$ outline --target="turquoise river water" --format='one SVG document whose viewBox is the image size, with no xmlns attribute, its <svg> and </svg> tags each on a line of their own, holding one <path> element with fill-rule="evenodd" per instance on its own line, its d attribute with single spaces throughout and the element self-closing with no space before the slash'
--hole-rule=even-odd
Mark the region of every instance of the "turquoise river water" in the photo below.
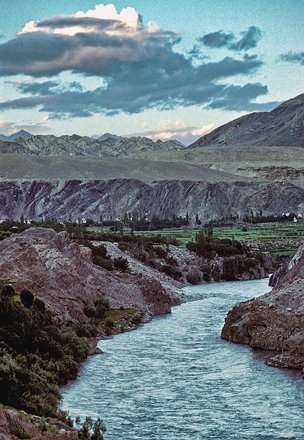
<svg viewBox="0 0 304 440">
<path fill-rule="evenodd" d="M 300 373 L 267 367 L 264 362 L 266 354 L 242 345 L 237 345 L 221 340 L 219 335 L 227 313 L 235 303 L 269 292 L 268 279 L 243 282 L 216 283 L 184 288 L 184 293 L 191 300 L 173 309 L 172 314 L 156 319 L 134 331 L 118 335 L 111 339 L 99 341 L 99 346 L 105 354 L 91 357 L 84 365 L 78 380 L 63 389 L 63 399 L 61 407 L 69 412 L 72 417 L 89 415 L 94 418 L 101 417 L 107 426 L 105 440 L 143 440 L 274 439 L 304 439 L 304 383 Z"/>
</svg>

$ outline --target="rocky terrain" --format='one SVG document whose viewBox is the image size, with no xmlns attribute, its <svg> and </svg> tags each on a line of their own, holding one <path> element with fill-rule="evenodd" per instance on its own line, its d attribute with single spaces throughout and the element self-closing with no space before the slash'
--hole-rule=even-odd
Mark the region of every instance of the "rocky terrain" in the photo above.
<svg viewBox="0 0 304 440">
<path fill-rule="evenodd" d="M 302 245 L 292 259 L 284 264 L 272 277 L 271 283 L 274 287 L 271 292 L 258 298 L 236 305 L 229 313 L 222 331 L 221 337 L 231 342 L 247 344 L 254 348 L 277 351 L 267 362 L 271 366 L 304 369 L 304 252 L 304 245 Z"/>
<path fill-rule="evenodd" d="M 137 178 L 146 182 L 155 180 L 178 179 L 200 181 L 216 181 L 256 179 L 266 181 L 287 181 L 304 187 L 303 157 L 304 121 L 304 93 L 285 102 L 270 112 L 256 113 L 249 114 L 221 126 L 199 139 L 189 147 L 185 147 L 178 141 L 154 141 L 145 137 L 122 137 L 108 133 L 96 139 L 85 136 L 73 135 L 69 136 L 35 135 L 22 131 L 10 136 L 0 135 L 0 179 L 88 179 L 125 178 Z"/>
<path fill-rule="evenodd" d="M 45 155 L 80 156 L 107 157 L 115 157 L 126 156 L 140 152 L 147 151 L 174 151 L 184 148 L 182 144 L 176 141 L 163 141 L 159 140 L 155 142 L 151 139 L 144 137 L 132 137 L 128 138 L 117 136 L 102 137 L 98 139 L 94 139 L 86 136 L 72 135 L 64 135 L 59 137 L 52 135 L 31 135 L 25 132 L 20 132 L 16 134 L 8 137 L 1 135 L 0 153 L 16 153 L 28 155 Z"/>
<path fill-rule="evenodd" d="M 270 112 L 259 112 L 246 115 L 230 122 L 218 128 L 194 142 L 189 148 L 193 148 L 208 145 L 244 145 L 253 146 L 257 145 L 280 146 L 304 146 L 304 93 L 294 98 L 284 102 L 280 105 Z"/>
<path fill-rule="evenodd" d="M 145 313 L 153 316 L 168 313 L 172 305 L 181 302 L 173 292 L 173 287 L 165 289 L 160 282 L 151 277 L 138 274 L 131 275 L 120 273 L 113 273 L 93 264 L 90 249 L 72 242 L 65 232 L 57 233 L 51 229 L 33 228 L 15 235 L 0 242 L 0 267 L 1 279 L 6 279 L 12 282 L 17 291 L 23 288 L 30 289 L 34 295 L 43 300 L 49 308 L 66 320 L 72 319 L 83 320 L 87 319 L 83 311 L 85 302 L 95 300 L 101 297 L 109 300 L 111 308 L 128 307 L 137 307 Z"/>
<path fill-rule="evenodd" d="M 6 218 L 20 220 L 21 218 L 39 221 L 46 217 L 55 218 L 60 221 L 76 221 L 80 218 L 89 218 L 99 222 L 101 215 L 104 220 L 111 220 L 122 219 L 126 213 L 135 219 L 145 218 L 150 219 L 154 216 L 170 219 L 175 215 L 184 217 L 188 214 L 190 222 L 194 222 L 196 215 L 204 221 L 223 219 L 227 216 L 242 216 L 259 213 L 262 209 L 263 215 L 282 214 L 282 212 L 304 212 L 304 189 L 290 184 L 247 182 L 218 182 L 214 183 L 177 180 L 170 180 L 155 182 L 149 185 L 134 179 L 114 179 L 112 180 L 82 181 L 78 180 L 50 182 L 41 181 L 25 182 L 0 182 L 0 219 Z"/>
<path fill-rule="evenodd" d="M 19 411 L 14 408 L 6 407 L 0 404 L 0 440 L 14 440 L 22 438 L 42 440 L 78 440 L 78 431 L 72 428 L 59 420 L 50 417 L 46 418 L 28 414 L 24 411 Z"/>
</svg>

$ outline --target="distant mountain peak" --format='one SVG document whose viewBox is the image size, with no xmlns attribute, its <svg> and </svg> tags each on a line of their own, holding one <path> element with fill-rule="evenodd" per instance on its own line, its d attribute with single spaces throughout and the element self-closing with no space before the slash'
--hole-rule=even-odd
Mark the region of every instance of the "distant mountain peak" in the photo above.
<svg viewBox="0 0 304 440">
<path fill-rule="evenodd" d="M 106 140 L 110 138 L 113 139 L 117 139 L 118 137 L 117 135 L 110 133 L 106 132 L 108 133 L 105 133 L 96 139 L 99 141 L 103 141 Z"/>
<path fill-rule="evenodd" d="M 296 146 L 304 147 L 304 94 L 300 94 L 294 98 L 283 102 L 270 112 L 256 112 L 240 117 L 217 128 L 211 132 L 205 135 L 189 146 L 188 148 L 216 145 L 225 145 L 272 146 Z"/>
<path fill-rule="evenodd" d="M 19 130 L 19 131 L 7 136 L 2 134 L 0 134 L 0 140 L 5 141 L 10 141 L 8 142 L 14 141 L 19 138 L 28 138 L 32 136 L 32 134 L 24 130 Z"/>
</svg>

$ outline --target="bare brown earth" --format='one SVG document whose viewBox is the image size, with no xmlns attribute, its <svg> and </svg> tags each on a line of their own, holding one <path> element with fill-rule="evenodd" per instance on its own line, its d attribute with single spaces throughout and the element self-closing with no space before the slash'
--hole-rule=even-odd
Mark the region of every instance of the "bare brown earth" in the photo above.
<svg viewBox="0 0 304 440">
<path fill-rule="evenodd" d="M 303 187 L 304 185 L 304 152 L 303 147 L 287 146 L 250 146 L 237 144 L 235 145 L 214 145 L 198 146 L 194 148 L 175 151 L 153 152 L 148 151 L 136 154 L 136 157 L 148 160 L 154 160 L 193 164 L 200 164 L 211 171 L 213 170 L 225 172 L 234 175 L 235 180 L 240 180 L 249 179 L 267 181 L 287 181 Z"/>
<path fill-rule="evenodd" d="M 228 172 L 213 170 L 201 164 L 189 163 L 181 161 L 172 163 L 171 158 L 167 161 L 152 160 L 146 160 L 134 158 L 96 158 L 88 156 L 77 157 L 61 156 L 48 156 L 36 155 L 30 156 L 19 154 L 0 154 L 0 181 L 25 180 L 62 180 L 64 181 L 78 179 L 79 180 L 104 180 L 117 178 L 130 179 L 137 179 L 143 182 L 148 183 L 161 180 L 185 180 L 219 182 L 234 182 L 240 178 Z M 251 180 L 245 178 L 241 180 Z"/>
<path fill-rule="evenodd" d="M 293 258 L 274 274 L 272 281 L 274 287 L 271 292 L 256 299 L 244 302 L 235 306 L 229 313 L 222 331 L 221 337 L 232 342 L 247 344 L 254 348 L 277 351 L 277 355 L 273 356 L 267 363 L 272 366 L 304 369 L 304 246 L 303 244 Z"/>
</svg>

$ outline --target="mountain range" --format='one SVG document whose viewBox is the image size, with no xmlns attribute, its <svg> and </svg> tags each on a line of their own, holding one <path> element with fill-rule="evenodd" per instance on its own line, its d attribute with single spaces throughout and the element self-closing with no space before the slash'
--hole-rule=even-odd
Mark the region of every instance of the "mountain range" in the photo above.
<svg viewBox="0 0 304 440">
<path fill-rule="evenodd" d="M 0 199 L 0 217 L 19 218 L 23 210 L 30 219 L 52 214 L 65 219 L 71 211 L 75 216 L 88 215 L 96 219 L 101 215 L 116 218 L 139 211 L 150 219 L 153 215 L 169 217 L 175 215 L 197 214 L 203 219 L 218 219 L 226 215 L 247 215 L 249 208 L 256 212 L 262 211 L 268 215 L 294 211 L 304 214 L 304 93 L 280 105 L 270 112 L 254 113 L 239 118 L 214 130 L 187 148 L 174 141 L 154 141 L 145 137 L 135 137 L 127 138 L 107 133 L 97 139 L 77 135 L 56 137 L 52 135 L 20 136 L 14 140 L 0 141 L 0 184 L 2 180 Z M 118 196 L 125 202 L 119 203 Z"/>
<path fill-rule="evenodd" d="M 85 136 L 73 135 L 64 135 L 59 137 L 52 135 L 33 135 L 21 136 L 17 134 L 8 137 L 4 140 L 0 138 L 0 153 L 14 153 L 32 155 L 52 155 L 75 156 L 112 157 L 128 156 L 130 154 L 135 154 L 147 151 L 175 151 L 184 148 L 180 142 L 172 140 L 164 141 L 159 140 L 157 141 L 144 137 L 132 137 L 128 138 L 119 136 L 106 134 L 97 139 Z"/>
<path fill-rule="evenodd" d="M 17 132 L 12 134 L 12 135 L 7 136 L 3 134 L 0 134 L 0 140 L 3 141 L 12 142 L 10 141 L 15 141 L 18 139 L 27 138 L 32 136 L 32 134 L 24 130 L 21 130 Z"/>
</svg>

